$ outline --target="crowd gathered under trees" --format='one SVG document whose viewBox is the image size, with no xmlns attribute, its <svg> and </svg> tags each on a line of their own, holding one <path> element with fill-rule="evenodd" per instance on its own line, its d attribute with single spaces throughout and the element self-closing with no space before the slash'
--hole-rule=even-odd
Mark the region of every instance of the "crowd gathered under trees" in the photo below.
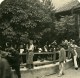
<svg viewBox="0 0 80 78">
<path fill-rule="evenodd" d="M 75 19 L 75 15 L 67 16 L 69 15 L 63 16 L 60 18 L 56 17 L 56 12 L 54 8 L 54 4 L 52 4 L 51 0 L 42 0 L 42 2 L 39 1 L 41 0 L 13 0 L 15 1 L 9 0 L 4 0 L 0 5 L 0 45 L 2 50 L 6 50 L 5 48 L 11 47 L 8 45 L 12 45 L 18 52 L 20 52 L 20 48 L 24 49 L 24 53 L 25 52 L 27 51 L 26 46 L 28 46 L 28 44 L 29 40 L 33 40 L 34 48 L 34 52 L 53 52 L 55 50 L 59 50 L 60 48 L 60 46 L 58 46 L 62 43 L 65 44 L 65 48 L 67 49 L 68 48 L 68 44 L 69 42 L 72 43 L 73 41 L 77 43 L 78 45 L 80 40 L 78 38 L 79 35 L 78 30 L 78 26 L 76 26 Z M 21 46 L 22 44 L 22 48 Z"/>
<path fill-rule="evenodd" d="M 20 44 L 20 42 L 27 43 L 29 39 L 35 40 L 39 41 L 40 45 L 43 46 L 45 45 L 47 41 L 50 43 L 54 41 L 55 40 L 56 40 L 58 44 L 60 42 L 65 39 L 71 40 L 69 39 L 74 39 L 74 40 L 78 39 L 78 29 L 75 22 L 74 22 L 75 20 L 74 15 L 69 16 L 67 15 L 60 18 L 56 17 L 56 11 L 54 9 L 54 4 L 52 4 L 51 0 L 42 0 L 42 2 L 39 1 L 41 0 L 13 0 L 15 1 L 8 0 L 4 0 L 0 5 L 0 44 L 4 49 L 6 42 L 8 42 L 12 41 L 12 44 Z"/>
<path fill-rule="evenodd" d="M 54 52 L 54 50 L 58 51 L 60 49 L 60 45 L 61 43 L 65 44 L 65 47 L 67 50 L 69 42 L 72 43 L 72 42 L 76 42 L 76 44 L 79 44 L 79 41 L 78 37 L 79 33 L 78 34 L 78 29 L 75 22 L 75 15 L 67 16 L 69 15 L 63 16 L 60 18 L 56 17 L 56 11 L 54 9 L 54 4 L 52 4 L 51 0 L 42 0 L 42 2 L 39 1 L 41 0 L 13 0 L 15 1 L 9 0 L 4 0 L 0 5 L 0 44 L 1 48 L 3 51 L 7 51 L 7 48 L 11 46 L 15 48 L 19 53 L 20 51 L 20 49 L 25 49 L 22 51 L 26 52 L 28 52 L 27 51 L 29 40 L 33 40 L 34 48 L 34 52 Z"/>
<path fill-rule="evenodd" d="M 28 52 L 28 57 L 27 55 L 28 62 L 27 60 L 28 66 L 29 68 L 33 68 L 33 53 L 36 52 L 50 52 L 59 51 L 61 47 L 59 46 L 62 44 L 64 44 L 64 48 L 67 50 L 69 50 L 69 46 L 80 46 L 80 40 L 78 38 L 79 34 L 78 30 L 78 26 L 76 26 L 75 19 L 74 15 L 69 16 L 67 15 L 60 18 L 55 17 L 56 13 L 54 9 L 54 4 L 52 4 L 51 0 L 42 0 L 42 2 L 39 1 L 41 0 L 13 0 L 15 1 L 9 0 L 4 0 L 0 5 L 0 54 L 1 52 L 4 57 L 5 53 L 7 57 L 6 58 L 9 62 L 12 67 L 13 70 L 14 68 L 18 77 L 19 78 L 21 78 L 20 69 L 20 64 L 19 53 L 22 53 L 23 50 L 24 54 L 26 52 Z M 31 48 L 29 48 L 30 44 L 29 45 L 29 40 L 32 40 L 33 43 L 31 43 Z M 34 50 L 33 52 L 33 48 L 34 46 Z"/>
</svg>

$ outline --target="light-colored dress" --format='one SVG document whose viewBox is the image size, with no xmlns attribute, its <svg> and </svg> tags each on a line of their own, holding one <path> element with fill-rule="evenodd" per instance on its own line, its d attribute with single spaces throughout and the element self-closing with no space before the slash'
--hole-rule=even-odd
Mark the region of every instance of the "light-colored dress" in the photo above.
<svg viewBox="0 0 80 78">
<path fill-rule="evenodd" d="M 33 58 L 34 52 L 33 54 L 34 47 L 33 43 L 32 46 L 31 44 L 28 50 L 27 59 L 27 64 L 33 64 Z"/>
<path fill-rule="evenodd" d="M 66 59 L 66 53 L 64 48 L 61 48 L 59 54 L 59 61 L 60 63 L 65 61 Z"/>
</svg>

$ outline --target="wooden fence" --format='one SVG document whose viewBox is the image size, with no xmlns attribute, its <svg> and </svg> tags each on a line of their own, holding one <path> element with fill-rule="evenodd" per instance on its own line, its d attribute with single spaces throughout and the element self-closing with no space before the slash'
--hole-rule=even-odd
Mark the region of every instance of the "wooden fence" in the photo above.
<svg viewBox="0 0 80 78">
<path fill-rule="evenodd" d="M 53 51 L 55 52 L 44 52 L 38 53 L 40 52 L 34 52 L 33 60 L 33 64 L 36 66 L 44 65 L 47 64 L 54 63 L 58 62 L 59 56 L 59 52 L 57 51 Z M 27 53 L 22 53 L 21 55 L 20 53 L 21 61 L 21 66 L 23 66 L 27 65 L 27 61 L 26 63 L 27 57 Z M 66 51 L 66 57 L 68 57 L 68 51 Z"/>
</svg>

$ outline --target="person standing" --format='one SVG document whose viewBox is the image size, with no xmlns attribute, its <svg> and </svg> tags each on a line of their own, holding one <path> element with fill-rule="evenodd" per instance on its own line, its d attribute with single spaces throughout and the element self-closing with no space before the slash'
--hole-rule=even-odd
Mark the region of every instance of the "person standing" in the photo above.
<svg viewBox="0 0 80 78">
<path fill-rule="evenodd" d="M 8 62 L 5 58 L 6 56 L 6 52 L 1 51 L 3 52 L 1 52 L 0 50 L 0 78 L 12 78 L 12 74 L 10 66 Z"/>
<path fill-rule="evenodd" d="M 9 49 L 9 55 L 6 57 L 8 61 L 12 67 L 12 69 L 14 69 L 18 78 L 21 78 L 20 65 L 20 56 L 18 51 L 16 50 L 11 46 Z"/>
<path fill-rule="evenodd" d="M 34 48 L 33 42 L 34 41 L 30 40 L 29 45 L 27 56 L 27 66 L 29 69 L 33 68 L 33 58 L 34 52 L 33 54 Z"/>
<path fill-rule="evenodd" d="M 78 68 L 80 67 L 80 48 L 79 45 L 76 49 L 77 53 L 77 55 L 78 59 L 77 57 Z"/>
<path fill-rule="evenodd" d="M 77 61 L 78 55 L 77 54 L 76 47 L 73 46 L 72 49 L 73 47 L 72 51 L 73 59 L 75 69 L 78 70 L 78 65 Z"/>
<path fill-rule="evenodd" d="M 61 46 L 61 48 L 59 52 L 59 73 L 58 77 L 62 76 L 63 74 L 64 76 L 64 63 L 66 60 L 66 52 L 64 48 L 64 45 L 63 44 L 59 45 Z"/>
<path fill-rule="evenodd" d="M 72 57 L 72 48 L 70 42 L 68 44 L 68 59 L 71 59 Z"/>
</svg>

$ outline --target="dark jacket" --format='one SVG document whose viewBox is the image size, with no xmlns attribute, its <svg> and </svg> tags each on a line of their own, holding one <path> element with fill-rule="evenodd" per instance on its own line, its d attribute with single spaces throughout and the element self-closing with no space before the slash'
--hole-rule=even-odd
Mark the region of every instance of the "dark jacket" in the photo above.
<svg viewBox="0 0 80 78">
<path fill-rule="evenodd" d="M 14 68 L 15 65 L 18 66 L 20 65 L 20 59 L 19 52 L 15 50 L 10 50 L 9 54 L 10 53 L 7 57 L 6 57 L 11 66 L 13 66 Z"/>
<path fill-rule="evenodd" d="M 1 58 L 0 61 L 0 78 L 12 78 L 12 74 L 10 66 L 8 62 L 5 58 Z"/>
</svg>

